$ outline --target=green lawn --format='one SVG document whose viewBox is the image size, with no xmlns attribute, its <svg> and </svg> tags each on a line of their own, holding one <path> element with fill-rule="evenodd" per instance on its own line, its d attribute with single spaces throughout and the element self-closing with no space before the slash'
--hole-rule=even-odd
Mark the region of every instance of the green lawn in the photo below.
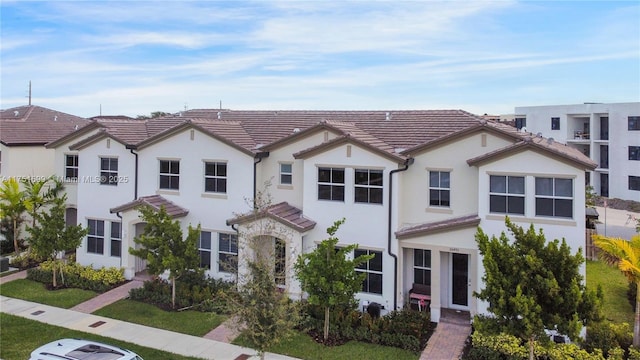
<svg viewBox="0 0 640 360">
<path fill-rule="evenodd" d="M 331 347 L 322 345 L 316 342 L 309 336 L 303 333 L 299 332 L 291 338 L 280 343 L 269 350 L 269 352 L 277 353 L 308 360 L 321 360 L 338 359 L 361 360 L 385 360 L 389 359 L 398 360 L 416 360 L 420 356 L 412 352 L 393 347 L 384 346 L 363 342 L 351 341 L 345 344 Z M 249 347 L 245 340 L 241 336 L 232 343 L 239 345 Z"/>
<path fill-rule="evenodd" d="M 604 297 L 603 311 L 606 319 L 612 322 L 617 323 L 626 322 L 633 325 L 634 315 L 633 310 L 627 299 L 628 281 L 617 268 L 611 267 L 600 261 L 587 261 L 586 267 L 587 273 L 587 287 L 596 290 L 598 285 L 602 286 Z"/>
<path fill-rule="evenodd" d="M 203 336 L 216 327 L 227 318 L 224 316 L 215 314 L 192 311 L 171 312 L 162 310 L 155 306 L 141 302 L 124 299 L 98 310 L 93 314 L 148 326 L 182 333 L 197 336 Z"/>
<path fill-rule="evenodd" d="M 96 335 L 54 326 L 28 319 L 3 313 L 0 313 L 0 322 L 2 325 L 0 329 L 0 358 L 7 360 L 21 360 L 28 359 L 31 351 L 40 346 L 52 341 L 63 338 L 78 338 L 98 341 L 117 346 L 133 351 L 145 359 L 156 360 L 196 360 L 198 358 L 186 357 L 117 340 Z"/>
<path fill-rule="evenodd" d="M 50 291 L 45 288 L 44 284 L 26 279 L 19 279 L 3 284 L 0 288 L 0 295 L 44 304 L 63 308 L 67 309 L 95 297 L 97 293 L 92 291 L 72 288 Z"/>
</svg>

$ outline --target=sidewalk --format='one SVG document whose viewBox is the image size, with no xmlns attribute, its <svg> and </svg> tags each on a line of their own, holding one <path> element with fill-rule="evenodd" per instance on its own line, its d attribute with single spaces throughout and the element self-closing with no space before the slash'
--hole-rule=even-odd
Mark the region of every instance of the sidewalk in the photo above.
<svg viewBox="0 0 640 360">
<path fill-rule="evenodd" d="M 0 296 L 0 311 L 6 313 L 49 324 L 120 340 L 177 354 L 205 359 L 226 360 L 245 359 L 256 354 L 255 350 L 208 339 L 130 323 L 113 319 L 16 299 Z M 279 360 L 294 359 L 283 355 L 268 353 L 265 359 Z"/>
</svg>

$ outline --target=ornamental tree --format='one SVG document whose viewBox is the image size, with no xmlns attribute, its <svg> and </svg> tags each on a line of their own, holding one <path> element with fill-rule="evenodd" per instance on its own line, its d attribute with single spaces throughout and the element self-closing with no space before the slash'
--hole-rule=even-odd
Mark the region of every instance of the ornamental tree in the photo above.
<svg viewBox="0 0 640 360">
<path fill-rule="evenodd" d="M 335 235 L 339 228 L 344 222 L 344 218 L 335 222 L 327 231 L 329 238 L 321 242 L 314 251 L 299 256 L 294 266 L 295 273 L 301 283 L 302 290 L 308 293 L 308 302 L 314 305 L 318 305 L 324 308 L 324 327 L 323 331 L 324 341 L 328 339 L 330 309 L 337 305 L 344 305 L 353 300 L 354 294 L 362 289 L 362 285 L 365 275 L 355 270 L 357 266 L 370 260 L 375 255 L 363 255 L 351 260 L 347 256 L 357 248 L 357 244 L 341 247 L 337 247 L 339 239 Z"/>
<path fill-rule="evenodd" d="M 476 239 L 483 261 L 485 272 L 483 279 L 485 286 L 480 292 L 473 294 L 478 298 L 489 302 L 489 310 L 494 316 L 478 319 L 477 328 L 488 327 L 516 336 L 529 343 L 529 358 L 534 359 L 534 346 L 536 339 L 545 336 L 545 329 L 554 330 L 576 339 L 582 326 L 593 320 L 600 320 L 600 301 L 593 291 L 587 292 L 579 269 L 584 260 L 580 249 L 574 255 L 564 239 L 547 242 L 542 231 L 536 232 L 532 224 L 526 232 L 522 227 L 513 224 L 507 216 L 504 223 L 515 240 L 510 240 L 503 231 L 499 239 L 494 236 L 490 238 L 479 228 L 476 234 Z"/>
<path fill-rule="evenodd" d="M 157 211 L 148 205 L 138 208 L 142 220 L 146 222 L 144 233 L 134 239 L 135 243 L 141 245 L 140 249 L 129 248 L 129 253 L 146 260 L 148 272 L 153 275 L 159 275 L 167 271 L 169 272 L 169 279 L 172 285 L 172 307 L 175 308 L 176 280 L 188 272 L 198 271 L 199 265 L 198 241 L 200 234 L 200 224 L 196 229 L 189 225 L 187 237 L 183 239 L 183 234 L 180 222 L 171 218 L 163 206 Z"/>
</svg>

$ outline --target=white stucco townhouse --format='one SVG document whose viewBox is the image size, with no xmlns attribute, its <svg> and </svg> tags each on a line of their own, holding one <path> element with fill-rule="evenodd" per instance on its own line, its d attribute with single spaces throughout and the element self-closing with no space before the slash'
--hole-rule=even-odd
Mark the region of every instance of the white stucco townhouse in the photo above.
<svg viewBox="0 0 640 360">
<path fill-rule="evenodd" d="M 385 312 L 404 306 L 409 300 L 408 292 L 416 283 L 430 286 L 432 319 L 438 322 L 444 309 L 463 310 L 472 315 L 486 311 L 486 306 L 472 297 L 472 291 L 480 289 L 483 271 L 474 236 L 478 225 L 489 234 L 504 232 L 504 215 L 523 226 L 542 227 L 549 238 L 565 238 L 575 251 L 585 243 L 584 198 L 585 172 L 597 166 L 590 159 L 574 149 L 462 111 L 240 111 L 191 110 L 172 117 L 133 122 L 100 122 L 105 129 L 70 146 L 80 157 L 79 177 L 96 177 L 96 182 L 78 182 L 78 222 L 92 229 L 77 254 L 78 262 L 100 266 L 123 266 L 128 279 L 144 268 L 144 263 L 126 252 L 143 227 L 135 207 L 140 204 L 163 206 L 186 227 L 199 224 L 203 230 L 199 244 L 201 263 L 212 277 L 233 277 L 221 263 L 236 257 L 240 266 L 251 252 L 240 246 L 246 238 L 259 238 L 265 250 L 273 253 L 275 267 L 281 266 L 286 275 L 276 280 L 293 297 L 304 296 L 290 269 L 296 257 L 327 237 L 326 228 L 343 217 L 347 220 L 337 233 L 341 245 L 358 244 L 357 254 L 374 254 L 374 258 L 358 270 L 367 275 L 357 299 L 363 304 L 378 302 Z M 246 201 L 262 191 L 269 193 L 271 206 L 258 213 L 247 213 L 251 206 Z"/>
</svg>

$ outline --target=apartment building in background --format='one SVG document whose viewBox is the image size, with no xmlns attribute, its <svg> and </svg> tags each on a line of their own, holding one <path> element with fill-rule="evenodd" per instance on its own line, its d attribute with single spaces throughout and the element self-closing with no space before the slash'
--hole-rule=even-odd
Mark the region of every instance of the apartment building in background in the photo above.
<svg viewBox="0 0 640 360">
<path fill-rule="evenodd" d="M 576 149 L 592 159 L 597 165 L 596 169 L 588 172 L 587 181 L 597 194 L 606 197 L 640 201 L 640 101 L 629 103 L 588 103 L 571 105 L 521 106 L 515 108 L 515 124 L 518 129 L 524 129 L 528 132 L 550 138 Z"/>
</svg>

